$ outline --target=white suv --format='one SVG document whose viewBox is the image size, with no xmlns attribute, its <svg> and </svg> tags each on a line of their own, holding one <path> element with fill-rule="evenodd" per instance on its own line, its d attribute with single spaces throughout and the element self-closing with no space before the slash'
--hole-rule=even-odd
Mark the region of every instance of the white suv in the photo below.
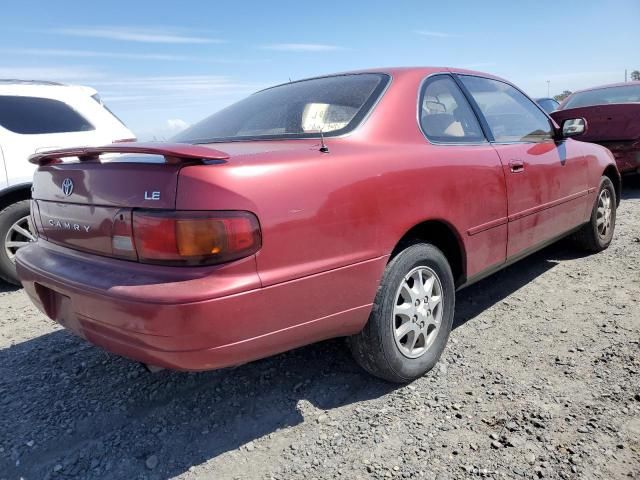
<svg viewBox="0 0 640 480">
<path fill-rule="evenodd" d="M 29 229 L 29 203 L 32 178 L 35 167 L 27 161 L 31 154 L 45 150 L 81 146 L 96 146 L 117 142 L 135 140 L 133 133 L 104 105 L 94 89 L 88 87 L 64 85 L 51 82 L 10 80 L 0 80 L 0 242 L 0 278 L 12 283 L 19 284 L 15 271 L 14 258 L 16 250 L 33 239 Z"/>
</svg>

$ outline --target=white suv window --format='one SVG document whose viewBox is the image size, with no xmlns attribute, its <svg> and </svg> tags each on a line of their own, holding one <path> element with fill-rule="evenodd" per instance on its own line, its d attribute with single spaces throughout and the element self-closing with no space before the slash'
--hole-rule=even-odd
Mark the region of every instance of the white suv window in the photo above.
<svg viewBox="0 0 640 480">
<path fill-rule="evenodd" d="M 0 96 L 0 125 L 9 131 L 20 134 L 45 134 L 91 131 L 95 128 L 90 122 L 64 102 L 45 98 L 22 96 Z"/>
</svg>

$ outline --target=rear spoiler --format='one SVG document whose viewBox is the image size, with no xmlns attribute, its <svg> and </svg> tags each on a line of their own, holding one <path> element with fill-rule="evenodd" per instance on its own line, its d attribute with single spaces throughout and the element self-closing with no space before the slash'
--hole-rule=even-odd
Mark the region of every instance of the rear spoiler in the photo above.
<svg viewBox="0 0 640 480">
<path fill-rule="evenodd" d="M 165 157 L 165 163 L 183 163 L 217 161 L 222 162 L 230 157 L 227 153 L 200 145 L 196 145 L 180 143 L 142 143 L 132 142 L 114 144 L 98 147 L 85 147 L 54 150 L 37 153 L 29 157 L 29 162 L 41 166 L 62 162 L 62 158 L 77 157 L 81 161 L 98 161 L 101 154 L 107 153 L 160 155 Z"/>
</svg>

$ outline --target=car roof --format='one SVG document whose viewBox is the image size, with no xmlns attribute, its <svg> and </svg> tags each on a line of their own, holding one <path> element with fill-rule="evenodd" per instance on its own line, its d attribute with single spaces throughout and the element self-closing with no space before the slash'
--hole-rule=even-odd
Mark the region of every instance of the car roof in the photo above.
<svg viewBox="0 0 640 480">
<path fill-rule="evenodd" d="M 42 80 L 36 80 L 14 79 L 0 79 L 0 85 L 11 85 L 15 84 L 24 85 L 55 85 L 60 86 L 65 85 L 58 82 Z"/>
<path fill-rule="evenodd" d="M 372 68 L 342 72 L 342 74 L 365 73 L 376 73 L 401 74 L 410 72 L 417 73 L 445 73 L 447 72 L 475 74 L 490 77 L 499 78 L 493 75 L 483 72 L 463 68 L 448 66 L 397 66 L 395 67 L 388 67 Z"/>
<path fill-rule="evenodd" d="M 618 87 L 632 86 L 636 86 L 640 85 L 640 81 L 631 81 L 627 82 L 622 82 L 602 85 L 600 86 L 596 86 L 580 90 L 573 92 L 573 94 L 602 89 Z"/>
<path fill-rule="evenodd" d="M 98 92 L 91 87 L 78 85 L 72 85 L 52 81 L 21 79 L 0 79 L 0 95 L 10 95 L 31 96 L 29 95 L 48 97 L 55 97 L 61 94 L 68 93 L 83 93 L 87 95 L 94 95 Z"/>
<path fill-rule="evenodd" d="M 392 78 L 407 75 L 421 75 L 426 76 L 438 73 L 456 73 L 480 76 L 495 79 L 513 85 L 507 80 L 497 76 L 483 72 L 454 67 L 432 66 L 400 66 L 398 67 L 391 67 L 369 68 L 357 70 L 344 71 L 304 78 L 270 86 L 260 91 L 268 90 L 277 87 L 293 83 L 323 78 L 346 75 L 363 74 L 389 74 Z"/>
</svg>

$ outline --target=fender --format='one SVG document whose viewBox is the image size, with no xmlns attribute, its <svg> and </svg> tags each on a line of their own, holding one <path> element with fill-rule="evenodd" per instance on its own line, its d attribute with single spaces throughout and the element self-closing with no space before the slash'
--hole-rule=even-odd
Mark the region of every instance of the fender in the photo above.
<svg viewBox="0 0 640 480">
<path fill-rule="evenodd" d="M 31 196 L 31 192 L 32 182 L 22 182 L 0 189 L 0 209 L 4 208 L 10 204 L 20 200 L 29 199 Z"/>
</svg>

